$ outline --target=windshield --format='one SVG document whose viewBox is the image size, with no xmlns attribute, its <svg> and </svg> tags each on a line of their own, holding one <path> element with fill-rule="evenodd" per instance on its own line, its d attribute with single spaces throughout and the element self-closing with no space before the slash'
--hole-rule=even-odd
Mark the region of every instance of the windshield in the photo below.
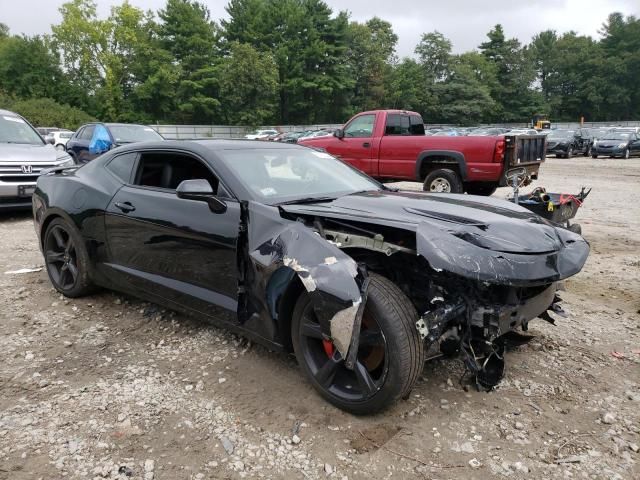
<svg viewBox="0 0 640 480">
<path fill-rule="evenodd" d="M 337 159 L 326 153 L 308 149 L 270 149 L 225 150 L 217 152 L 225 164 L 236 176 L 256 199 L 267 204 L 276 204 L 300 199 L 317 198 L 336 198 L 344 195 L 362 191 L 381 190 L 380 185 L 365 175 L 358 172 Z"/>
<path fill-rule="evenodd" d="M 553 139 L 565 139 L 573 136 L 574 135 L 574 131 L 570 130 L 553 130 L 548 134 L 548 138 Z"/>
<path fill-rule="evenodd" d="M 630 138 L 630 133 L 612 132 L 608 132 L 610 133 L 605 134 L 603 138 L 605 140 L 619 140 L 626 141 Z"/>
<path fill-rule="evenodd" d="M 44 143 L 41 137 L 29 124 L 19 117 L 11 115 L 0 115 L 0 143 L 30 144 L 35 145 L 41 145 Z"/>
<path fill-rule="evenodd" d="M 152 128 L 140 125 L 109 125 L 108 127 L 114 139 L 115 143 L 119 144 L 128 143 L 163 140 L 163 137 L 154 130 Z"/>
</svg>

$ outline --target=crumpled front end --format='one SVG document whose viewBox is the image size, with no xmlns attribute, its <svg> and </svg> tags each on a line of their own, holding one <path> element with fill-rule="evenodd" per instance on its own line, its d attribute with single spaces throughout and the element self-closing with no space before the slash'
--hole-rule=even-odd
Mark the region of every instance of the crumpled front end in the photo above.
<svg viewBox="0 0 640 480">
<path fill-rule="evenodd" d="M 417 253 L 424 258 L 435 272 L 431 275 L 432 287 L 431 299 L 416 324 L 422 336 L 429 345 L 439 342 L 443 354 L 462 353 L 467 368 L 474 374 L 478 387 L 490 389 L 503 377 L 505 347 L 524 343 L 532 338 L 518 333 L 519 329 L 527 332 L 529 322 L 538 317 L 553 323 L 551 312 L 563 315 L 557 291 L 562 287 L 561 281 L 579 272 L 585 263 L 589 250 L 588 244 L 581 236 L 556 227 L 555 249 L 536 253 L 518 253 L 489 249 L 481 239 L 470 238 L 471 232 L 462 230 L 444 232 L 424 222 L 416 229 Z"/>
</svg>

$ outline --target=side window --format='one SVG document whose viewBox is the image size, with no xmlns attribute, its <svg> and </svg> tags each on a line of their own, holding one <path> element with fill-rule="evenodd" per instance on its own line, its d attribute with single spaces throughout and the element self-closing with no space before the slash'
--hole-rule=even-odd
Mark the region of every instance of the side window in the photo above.
<svg viewBox="0 0 640 480">
<path fill-rule="evenodd" d="M 358 138 L 368 138 L 372 136 L 374 123 L 375 119 L 375 114 L 364 114 L 366 115 L 361 115 L 356 118 L 350 123 L 347 126 L 344 131 L 345 137 Z"/>
<path fill-rule="evenodd" d="M 108 170 L 125 183 L 130 183 L 131 181 L 132 173 L 138 153 L 136 152 L 131 152 L 114 157 L 106 166 Z"/>
<path fill-rule="evenodd" d="M 85 127 L 81 127 L 73 136 L 73 138 L 77 139 L 81 138 L 82 135 Z"/>
<path fill-rule="evenodd" d="M 416 115 L 410 115 L 409 117 L 410 125 L 409 130 L 410 128 L 410 134 L 413 135 L 421 136 L 425 135 L 425 130 L 424 123 L 421 116 Z"/>
<path fill-rule="evenodd" d="M 385 131 L 385 135 L 424 135 L 424 125 L 420 116 L 414 115 L 391 114 L 387 116 L 387 121 Z"/>
<path fill-rule="evenodd" d="M 209 181 L 215 195 L 218 193 L 218 180 L 208 167 L 200 161 L 190 156 L 178 153 L 146 153 L 142 152 L 140 156 L 134 182 L 135 185 L 173 190 L 184 180 L 197 179 L 204 179 Z"/>
<path fill-rule="evenodd" d="M 385 129 L 385 135 L 401 135 L 401 123 L 399 114 L 388 114 Z"/>
<path fill-rule="evenodd" d="M 92 138 L 94 130 L 95 130 L 95 125 L 88 125 L 81 131 L 78 137 L 80 139 L 86 140 L 90 140 Z"/>
</svg>

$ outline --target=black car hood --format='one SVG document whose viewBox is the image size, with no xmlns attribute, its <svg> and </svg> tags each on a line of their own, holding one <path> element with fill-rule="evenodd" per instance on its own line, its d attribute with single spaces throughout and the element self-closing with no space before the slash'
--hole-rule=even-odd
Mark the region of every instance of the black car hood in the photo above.
<svg viewBox="0 0 640 480">
<path fill-rule="evenodd" d="M 444 269 L 480 280 L 514 282 L 547 281 L 565 278 L 578 272 L 586 260 L 589 248 L 582 237 L 555 226 L 526 209 L 508 201 L 485 197 L 464 195 L 380 191 L 347 195 L 330 202 L 280 206 L 283 210 L 291 214 L 309 215 L 395 227 L 416 232 L 416 253 L 425 257 L 435 269 Z M 497 273 L 505 268 L 509 271 L 503 274 Z"/>
</svg>

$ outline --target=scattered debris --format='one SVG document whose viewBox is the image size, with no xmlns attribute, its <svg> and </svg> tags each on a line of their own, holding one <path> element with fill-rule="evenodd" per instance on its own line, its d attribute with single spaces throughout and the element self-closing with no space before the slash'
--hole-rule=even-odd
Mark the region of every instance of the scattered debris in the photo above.
<svg viewBox="0 0 640 480">
<path fill-rule="evenodd" d="M 5 271 L 4 273 L 7 275 L 17 275 L 22 274 L 33 273 L 42 271 L 42 267 L 37 267 L 35 268 L 24 268 L 16 270 Z"/>
</svg>

